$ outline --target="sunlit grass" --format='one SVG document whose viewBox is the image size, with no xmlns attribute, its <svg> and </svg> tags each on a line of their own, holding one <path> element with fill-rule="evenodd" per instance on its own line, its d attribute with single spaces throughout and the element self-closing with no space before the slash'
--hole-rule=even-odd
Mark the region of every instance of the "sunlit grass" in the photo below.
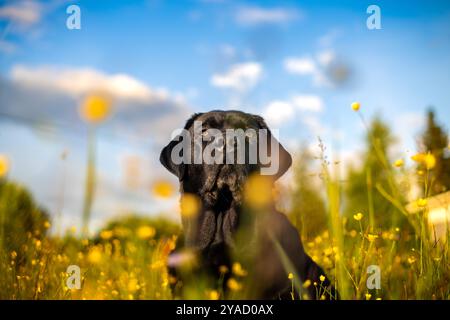
<svg viewBox="0 0 450 320">
<path fill-rule="evenodd" d="M 373 152 L 388 175 L 387 186 L 372 183 L 375 173 L 370 167 L 366 173 L 368 211 L 343 214 L 342 184 L 339 175 L 330 168 L 330 163 L 325 155 L 325 144 L 321 142 L 321 177 L 326 197 L 328 229 L 313 237 L 302 239 L 307 253 L 323 268 L 342 299 L 374 300 L 385 299 L 450 299 L 450 285 L 449 234 L 438 239 L 434 238 L 428 222 L 428 199 L 431 185 L 430 172 L 436 166 L 436 159 L 430 154 L 417 154 L 411 158 L 424 166 L 423 172 L 408 167 L 403 157 L 391 163 L 380 149 L 377 137 L 371 137 Z M 0 299 L 171 299 L 175 298 L 208 299 L 238 298 L 246 289 L 248 272 L 239 261 L 234 262 L 230 270 L 224 266 L 220 270 L 221 276 L 218 281 L 212 282 L 199 278 L 186 283 L 181 296 L 176 296 L 170 288 L 176 281 L 168 274 L 167 261 L 169 253 L 175 249 L 178 232 L 161 235 L 161 225 L 131 220 L 126 224 L 114 223 L 107 226 L 91 238 L 75 236 L 75 230 L 68 230 L 64 236 L 45 235 L 45 230 L 51 228 L 51 221 L 40 221 L 35 230 L 25 231 L 21 234 L 6 235 L 7 209 L 17 205 L 19 211 L 23 200 L 12 199 L 12 188 L 0 194 L 0 219 L 2 227 L 0 231 Z M 291 299 L 323 298 L 326 288 L 308 278 L 302 283 L 282 250 L 278 245 L 280 255 L 292 285 Z M 382 229 L 376 226 L 375 222 L 374 197 L 376 193 L 380 194 L 407 219 L 412 228 L 404 229 L 394 224 L 388 228 Z M 256 208 L 265 208 L 272 194 L 264 179 L 258 177 L 250 179 L 245 191 L 247 203 Z M 407 210 L 404 189 L 399 187 L 399 181 L 408 181 L 418 176 L 423 196 L 414 202 L 415 210 Z M 184 218 L 194 217 L 199 213 L 200 200 L 192 194 L 185 194 L 181 200 L 181 212 Z M 66 282 L 68 278 L 67 269 L 72 264 L 81 268 L 81 289 L 69 289 Z M 366 283 L 368 275 L 367 270 L 373 264 L 381 269 L 381 289 L 368 289 Z M 173 197 L 176 187 L 165 181 L 154 183 L 153 193 L 162 199 Z M 9 166 L 6 156 L 0 156 L 0 183 L 4 182 Z M 96 121 L 103 117 L 103 108 L 100 104 L 91 117 Z M 365 125 L 360 103 L 354 103 L 350 107 L 361 116 L 361 120 Z M 309 297 L 304 293 L 310 285 L 316 288 L 317 297 Z M 223 286 L 229 290 L 228 296 L 224 293 Z M 17 240 L 17 246 L 7 246 L 13 242 Z M 223 275 L 230 275 L 225 284 Z"/>
</svg>

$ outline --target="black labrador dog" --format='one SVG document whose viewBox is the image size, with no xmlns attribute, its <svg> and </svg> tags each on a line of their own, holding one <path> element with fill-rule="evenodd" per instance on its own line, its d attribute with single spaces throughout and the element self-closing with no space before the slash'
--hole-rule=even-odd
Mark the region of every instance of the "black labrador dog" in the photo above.
<svg viewBox="0 0 450 320">
<path fill-rule="evenodd" d="M 310 299 L 316 299 L 323 295 L 327 298 L 335 298 L 336 294 L 324 272 L 305 252 L 298 232 L 285 215 L 277 211 L 271 201 L 263 207 L 254 207 L 247 205 L 243 193 L 248 177 L 262 174 L 262 169 L 272 165 L 272 172 L 264 174 L 267 182 L 268 177 L 272 183 L 286 172 L 291 165 L 292 160 L 290 155 L 273 136 L 262 117 L 238 111 L 216 111 L 194 114 L 185 125 L 184 135 L 179 135 L 162 150 L 160 160 L 164 167 L 179 178 L 181 194 L 194 194 L 200 201 L 199 213 L 193 217 L 182 217 L 184 236 L 184 248 L 190 250 L 200 261 L 197 270 L 208 273 L 214 279 L 221 279 L 226 293 L 227 278 L 234 277 L 230 271 L 224 275 L 224 270 L 231 269 L 234 262 L 238 261 L 245 271 L 245 276 L 240 279 L 245 285 L 241 287 L 241 298 L 258 299 L 290 298 L 308 295 Z M 271 161 L 262 163 L 259 152 L 256 161 L 250 162 L 249 145 L 245 149 L 245 161 L 238 161 L 238 145 L 236 137 L 229 139 L 226 133 L 238 129 L 259 133 L 263 131 L 268 135 L 264 141 L 256 139 L 258 152 L 264 146 Z M 194 161 L 195 144 L 203 150 L 215 141 L 218 149 L 210 153 L 224 160 L 214 162 Z M 180 265 L 176 263 L 169 263 L 169 271 L 176 277 L 181 278 Z M 226 139 L 219 135 L 204 139 L 213 128 L 215 133 L 225 133 Z M 225 153 L 219 154 L 223 150 L 232 151 L 231 161 L 225 160 Z M 185 139 L 186 146 L 192 147 L 183 149 L 176 147 Z M 310 281 L 311 285 L 304 290 L 300 282 Z M 195 271 L 191 270 L 189 276 L 195 282 Z M 196 129 L 202 139 L 195 140 Z M 169 259 L 180 254 L 174 251 Z M 245 135 L 245 142 L 250 144 L 249 138 Z M 274 145 L 279 152 L 273 151 Z M 173 158 L 181 157 L 182 161 Z M 186 283 L 188 279 L 180 279 Z M 220 136 L 221 144 L 217 143 Z M 292 280 L 295 285 L 293 291 Z"/>
</svg>

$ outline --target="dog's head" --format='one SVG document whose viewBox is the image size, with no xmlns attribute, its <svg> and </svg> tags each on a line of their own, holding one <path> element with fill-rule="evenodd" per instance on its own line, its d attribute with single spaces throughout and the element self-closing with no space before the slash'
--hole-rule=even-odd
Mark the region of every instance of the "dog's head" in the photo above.
<svg viewBox="0 0 450 320">
<path fill-rule="evenodd" d="M 274 137 L 263 119 L 259 116 L 237 111 L 210 111 L 212 112 L 194 114 L 187 122 L 182 133 L 170 142 L 161 152 L 160 161 L 167 169 L 178 177 L 181 185 L 181 192 L 196 194 L 201 199 L 202 209 L 197 221 L 194 233 L 200 234 L 200 237 L 193 235 L 187 236 L 192 245 L 203 249 L 212 243 L 230 239 L 230 233 L 236 228 L 239 214 L 239 209 L 242 203 L 242 190 L 245 182 L 251 173 L 270 175 L 275 180 L 285 173 L 290 166 L 292 161 L 289 154 Z M 219 227 L 225 229 L 222 233 L 217 231 Z"/>
</svg>

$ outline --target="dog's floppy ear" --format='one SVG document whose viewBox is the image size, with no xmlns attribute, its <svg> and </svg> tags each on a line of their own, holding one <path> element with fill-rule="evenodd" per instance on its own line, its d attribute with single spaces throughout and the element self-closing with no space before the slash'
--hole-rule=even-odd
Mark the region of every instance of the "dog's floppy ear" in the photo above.
<svg viewBox="0 0 450 320">
<path fill-rule="evenodd" d="M 185 172 L 185 164 L 181 163 L 182 164 L 175 164 L 172 160 L 172 156 L 171 158 L 173 148 L 178 144 L 180 140 L 180 136 L 177 136 L 166 146 L 162 149 L 160 156 L 160 161 L 162 165 L 181 180 L 183 179 Z M 190 119 L 186 122 L 184 129 L 187 130 L 192 126 L 194 122 L 202 113 L 197 113 L 192 115 Z"/>
<path fill-rule="evenodd" d="M 275 139 L 263 118 L 257 115 L 253 115 L 254 120 L 258 123 L 259 129 L 265 129 L 268 135 L 267 140 L 269 156 L 271 156 L 271 139 L 275 140 L 278 146 L 278 159 L 275 159 L 275 161 L 278 161 L 278 171 L 272 176 L 275 180 L 279 178 L 289 169 L 292 164 L 292 158 L 288 151 L 283 147 L 279 141 Z M 274 161 L 274 159 L 271 160 Z"/>
</svg>

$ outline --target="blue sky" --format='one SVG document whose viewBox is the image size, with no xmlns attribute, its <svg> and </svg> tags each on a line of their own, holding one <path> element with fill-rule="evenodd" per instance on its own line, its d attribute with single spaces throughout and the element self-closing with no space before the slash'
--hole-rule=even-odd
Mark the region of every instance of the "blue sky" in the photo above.
<svg viewBox="0 0 450 320">
<path fill-rule="evenodd" d="M 75 109 L 90 87 L 112 90 L 117 97 L 114 117 L 100 128 L 98 157 L 99 189 L 95 204 L 93 225 L 98 226 L 111 216 L 130 210 L 149 213 L 164 211 L 176 217 L 176 198 L 164 200 L 154 198 L 150 192 L 152 182 L 159 178 L 172 179 L 158 164 L 159 150 L 174 129 L 180 127 L 190 112 L 233 108 L 264 115 L 272 128 L 280 129 L 280 139 L 293 153 L 301 142 L 316 146 L 318 135 L 345 160 L 355 160 L 361 147 L 364 130 L 349 104 L 360 100 L 366 119 L 378 113 L 390 124 L 399 141 L 395 154 L 402 156 L 415 148 L 415 138 L 421 129 L 426 106 L 434 106 L 440 122 L 448 127 L 450 123 L 450 3 L 446 1 L 228 1 L 211 0 L 184 1 L 0 1 L 0 151 L 12 160 L 10 176 L 31 188 L 38 200 L 54 214 L 61 207 L 65 226 L 79 223 L 85 166 L 86 130 Z M 81 8 L 81 30 L 66 29 L 66 7 L 75 3 Z M 366 27 L 367 7 L 372 4 L 380 6 L 382 30 L 370 30 Z M 123 163 L 139 163 L 140 174 L 136 186 L 131 188 L 124 185 L 128 173 Z M 62 162 L 60 155 L 66 149 L 70 155 Z"/>
</svg>

